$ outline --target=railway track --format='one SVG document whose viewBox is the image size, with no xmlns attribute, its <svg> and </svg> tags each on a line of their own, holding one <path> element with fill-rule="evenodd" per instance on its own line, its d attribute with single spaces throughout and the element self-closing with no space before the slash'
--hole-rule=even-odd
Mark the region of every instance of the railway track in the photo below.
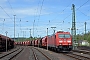
<svg viewBox="0 0 90 60">
<path fill-rule="evenodd" d="M 35 60 L 43 60 L 44 59 L 44 60 L 53 60 L 43 53 L 44 53 L 39 50 L 37 48 L 31 48 L 32 49 L 33 55 L 34 56 Z M 42 59 L 42 58 L 44 58 Z M 38 53 L 37 52 L 38 52 Z M 41 55 L 40 54 L 41 54 Z M 39 56 L 40 55 L 40 56 Z"/>
<path fill-rule="evenodd" d="M 77 52 L 82 54 L 86 54 L 90 55 L 90 51 L 86 50 L 73 50 L 73 52 Z"/>
<path fill-rule="evenodd" d="M 81 53 L 75 52 L 71 52 L 69 53 L 63 55 L 65 55 L 76 59 L 77 60 L 90 60 L 90 55 Z"/>
<path fill-rule="evenodd" d="M 0 56 L 0 60 L 11 60 L 12 59 L 17 55 L 24 49 L 22 48 L 18 48 L 10 52 L 5 54 L 1 54 Z"/>
</svg>

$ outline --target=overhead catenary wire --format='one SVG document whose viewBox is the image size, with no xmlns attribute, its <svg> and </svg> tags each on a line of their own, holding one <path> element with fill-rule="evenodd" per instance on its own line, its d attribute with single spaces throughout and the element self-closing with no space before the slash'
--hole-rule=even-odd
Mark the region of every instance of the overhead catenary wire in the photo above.
<svg viewBox="0 0 90 60">
<path fill-rule="evenodd" d="M 90 1 L 90 0 L 88 0 L 80 6 L 78 6 L 80 7 L 75 10 L 78 10 L 82 7 L 87 3 Z"/>
<path fill-rule="evenodd" d="M 13 19 L 9 16 L 9 14 L 2 8 L 4 7 L 0 6 L 1 8 L 11 20 Z"/>
<path fill-rule="evenodd" d="M 77 8 L 78 9 L 75 9 L 81 11 L 79 9 L 85 5 L 85 4 L 89 2 L 89 0 L 87 0 L 87 1 Z M 70 16 L 71 14 L 68 15 L 68 16 L 64 18 L 64 20 Z M 85 15 L 87 14 L 82 13 Z"/>
<path fill-rule="evenodd" d="M 90 1 L 90 0 L 87 0 L 86 2 L 81 5 L 81 6 L 76 9 L 77 10 L 83 14 L 84 15 L 88 17 L 88 15 L 81 11 L 80 8 L 84 6 L 84 5 Z"/>
<path fill-rule="evenodd" d="M 33 37 L 34 35 L 34 28 L 35 30 L 34 26 L 35 28 L 35 23 L 36 19 L 35 19 L 37 16 L 38 20 L 36 23 L 39 23 L 39 22 L 41 15 L 42 10 L 44 2 L 44 0 L 42 0 L 41 2 L 40 11 L 39 8 L 37 8 L 36 16 L 34 17 L 33 28 Z M 39 7 L 40 4 L 40 0 L 38 3 L 38 7 Z M 36 27 L 37 31 L 38 33 L 38 29 Z M 38 24 L 37 25 L 38 28 Z"/>
<path fill-rule="evenodd" d="M 40 20 L 41 13 L 44 1 L 45 0 L 42 0 L 40 11 L 40 12 L 39 16 L 38 21 Z"/>
<path fill-rule="evenodd" d="M 74 0 L 73 0 L 60 12 L 63 13 L 69 6 Z M 52 20 L 55 20 L 59 15 Z M 64 21 L 69 16 L 65 17 Z M 70 16 L 70 15 L 69 15 Z"/>
<path fill-rule="evenodd" d="M 11 4 L 9 0 L 7 0 L 13 13 L 13 15 L 17 15 L 15 13 L 15 10 L 13 9 Z M 20 24 L 20 29 L 22 33 L 21 23 L 21 19 L 20 18 L 19 24 Z M 18 24 L 16 24 L 14 25 L 19 26 Z"/>
<path fill-rule="evenodd" d="M 7 0 L 13 12 L 13 15 L 16 15 L 13 9 L 11 4 L 10 4 L 9 0 Z"/>
<path fill-rule="evenodd" d="M 39 22 L 41 14 L 41 12 L 44 0 L 42 2 L 42 3 L 39 16 L 38 21 Z M 62 12 L 65 11 L 65 10 L 70 4 L 64 9 L 63 10 Z M 66 16 L 65 20 L 67 18 Z M 71 1 L 73 2 L 74 0 Z M 50 19 L 49 22 L 50 24 Z"/>
<path fill-rule="evenodd" d="M 87 1 L 77 8 L 78 9 L 75 9 L 81 11 L 79 9 L 85 5 L 85 4 L 89 2 L 89 0 L 87 0 Z M 70 15 L 71 17 L 71 14 L 67 15 L 69 16 L 66 16 L 63 20 L 67 19 Z M 87 14 L 82 13 L 85 15 Z M 73 1 L 72 0 L 72 2 L 73 2 Z"/>
<path fill-rule="evenodd" d="M 80 10 L 77 11 L 79 11 L 84 15 L 88 17 L 89 16 Z"/>
<path fill-rule="evenodd" d="M 86 2 L 81 5 L 81 6 L 76 9 L 76 11 L 80 9 L 82 7 L 88 2 L 90 1 L 88 0 Z M 64 20 L 68 18 L 70 15 L 71 17 L 71 12 L 68 16 L 63 19 Z M 87 16 L 86 14 L 82 12 L 83 14 Z"/>
<path fill-rule="evenodd" d="M 84 13 L 79 9 L 82 7 L 87 3 L 90 1 L 90 0 L 87 0 L 86 2 L 81 5 L 81 6 L 76 9 L 77 10 L 79 11 L 84 15 L 88 17 L 85 13 Z M 84 25 L 84 24 L 78 27 L 80 30 L 81 26 L 85 26 Z"/>
<path fill-rule="evenodd" d="M 35 22 L 35 24 L 37 27 L 34 28 L 38 28 L 39 26 L 38 22 L 40 23 L 40 20 L 42 18 L 42 15 L 41 14 L 42 14 L 42 9 L 43 9 L 43 6 L 42 6 L 42 9 L 41 8 L 40 9 L 38 8 L 38 10 L 37 10 L 38 12 L 34 12 L 38 14 L 34 16 L 35 17 L 34 22 Z M 62 12 L 66 11 L 70 4 L 69 3 L 71 2 L 71 0 L 68 2 L 67 6 L 65 5 L 66 7 L 61 11 Z M 70 17 L 71 15 L 71 14 L 67 16 L 67 17 L 65 16 L 65 18 L 63 20 L 65 20 L 68 19 L 68 17 Z M 52 23 L 52 21 L 50 21 L 50 19 L 49 19 L 49 24 Z M 38 20 L 38 22 L 36 21 L 36 18 L 39 18 L 37 19 Z M 40 3 L 40 1 L 42 1 L 44 3 L 43 0 L 40 0 L 39 3 Z M 80 7 L 78 11 L 80 10 L 81 7 L 83 7 L 83 6 Z M 83 13 L 83 11 L 81 11 L 82 12 L 82 14 L 85 14 L 86 15 L 85 13 Z M 39 4 L 39 6 L 42 5 L 42 4 Z M 8 0 L 10 4 L 10 0 Z M 11 8 L 13 10 L 12 5 Z M 72 1 L 75 1 L 75 0 L 72 0 Z M 57 23 L 57 24 L 60 24 L 60 23 Z M 55 24 L 54 22 L 53 24 Z M 24 26 L 21 24 L 22 26 Z M 31 28 L 30 26 L 29 28 Z M 6 10 L 5 11 L 7 12 Z M 40 10 L 41 10 L 41 13 Z M 45 5 L 43 4 L 43 5 Z M 13 13 L 15 13 L 13 12 Z M 41 16 L 39 17 L 39 16 Z M 21 29 L 21 27 L 20 28 Z M 85 2 L 85 1 L 84 2 Z M 10 5 L 11 5 L 11 4 Z M 59 20 L 60 21 L 60 20 Z M 70 20 L 69 20 L 70 21 Z M 64 21 L 65 22 L 65 21 Z M 47 25 L 48 26 L 48 25 Z"/>
<path fill-rule="evenodd" d="M 11 4 L 9 0 L 7 0 L 13 13 L 13 15 L 16 15 L 14 9 L 13 9 Z M 16 25 L 18 26 L 17 23 Z"/>
<path fill-rule="evenodd" d="M 4 11 L 5 14 L 12 20 L 12 18 L 10 16 L 4 9 L 2 6 L 0 6 L 2 10 Z M 2 34 L 4 30 L 4 25 L 3 28 L 2 28 L 3 30 L 2 30 Z M 6 20 L 3 20 L 6 21 Z M 2 24 L 5 25 L 5 24 Z M 3 23 L 5 23 L 3 22 Z"/>
</svg>

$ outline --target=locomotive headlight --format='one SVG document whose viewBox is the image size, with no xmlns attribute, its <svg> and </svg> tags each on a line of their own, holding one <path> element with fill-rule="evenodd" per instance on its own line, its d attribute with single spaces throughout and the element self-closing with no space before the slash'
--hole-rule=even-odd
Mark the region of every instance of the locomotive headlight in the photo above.
<svg viewBox="0 0 90 60">
<path fill-rule="evenodd" d="M 64 41 L 60 40 L 59 42 L 62 43 Z"/>
<path fill-rule="evenodd" d="M 71 40 L 66 41 L 69 43 L 71 43 Z"/>
</svg>

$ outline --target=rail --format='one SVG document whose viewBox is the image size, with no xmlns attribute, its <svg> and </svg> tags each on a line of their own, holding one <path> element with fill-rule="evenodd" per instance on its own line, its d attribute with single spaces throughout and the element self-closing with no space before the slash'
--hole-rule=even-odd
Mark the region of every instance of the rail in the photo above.
<svg viewBox="0 0 90 60">
<path fill-rule="evenodd" d="M 76 52 L 78 53 L 72 52 L 68 53 L 63 55 L 65 55 L 76 59 L 77 60 L 90 60 L 90 55 L 83 54 Z"/>
<path fill-rule="evenodd" d="M 38 49 L 37 48 L 33 48 L 35 49 L 39 52 L 45 57 L 48 59 L 46 60 L 53 60 L 51 59 L 46 55 Z M 34 53 L 35 60 L 39 60 L 39 59 L 36 54 L 35 51 L 34 52 L 32 47 L 33 55 Z"/>
<path fill-rule="evenodd" d="M 23 50 L 23 48 L 18 48 L 6 54 L 1 54 L 0 56 L 0 60 L 11 60 L 13 58 Z"/>
</svg>

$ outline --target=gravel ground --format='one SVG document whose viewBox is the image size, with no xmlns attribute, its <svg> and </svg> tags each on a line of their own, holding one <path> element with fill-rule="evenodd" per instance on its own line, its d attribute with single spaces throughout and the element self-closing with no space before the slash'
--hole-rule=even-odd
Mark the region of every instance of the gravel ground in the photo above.
<svg viewBox="0 0 90 60">
<path fill-rule="evenodd" d="M 58 53 L 51 51 L 41 48 L 34 47 L 30 46 L 25 46 L 23 51 L 17 56 L 12 60 L 35 60 L 33 53 L 31 49 L 32 48 L 36 48 L 43 52 L 44 54 L 51 58 L 51 60 L 76 60 L 72 58 L 64 55 L 65 53 L 64 54 L 62 53 Z M 34 50 L 36 54 L 39 58 L 39 60 L 49 60 L 47 59 L 41 54 L 40 53 L 40 52 L 35 49 Z M 67 54 L 68 53 L 66 53 L 66 54 Z"/>
</svg>

